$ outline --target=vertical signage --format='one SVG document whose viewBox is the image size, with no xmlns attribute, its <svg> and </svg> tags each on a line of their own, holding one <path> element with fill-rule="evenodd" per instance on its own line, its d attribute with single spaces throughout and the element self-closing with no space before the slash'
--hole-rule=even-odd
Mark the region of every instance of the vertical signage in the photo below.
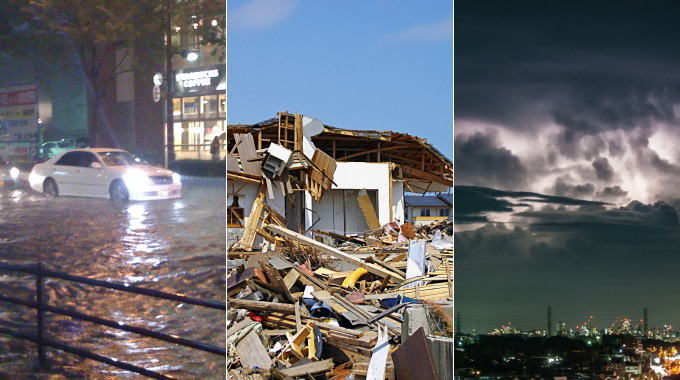
<svg viewBox="0 0 680 380">
<path fill-rule="evenodd" d="M 7 159 L 14 160 L 29 160 L 34 156 L 38 137 L 38 100 L 36 87 L 32 85 L 22 86 L 4 88 L 0 88 L 0 154 Z"/>
</svg>

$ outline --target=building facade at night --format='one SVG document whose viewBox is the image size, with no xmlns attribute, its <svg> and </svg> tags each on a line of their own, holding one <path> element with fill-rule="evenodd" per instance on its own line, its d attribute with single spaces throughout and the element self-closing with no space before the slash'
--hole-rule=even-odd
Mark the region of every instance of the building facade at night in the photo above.
<svg viewBox="0 0 680 380">
<path fill-rule="evenodd" d="M 201 46 L 198 40 L 192 36 L 177 35 L 180 45 L 184 51 L 198 51 L 198 56 L 196 60 L 190 61 L 182 55 L 173 56 L 174 79 L 173 88 L 173 130 L 175 159 L 211 159 L 210 146 L 214 138 L 219 138 L 223 147 L 226 130 L 226 68 L 223 49 L 216 51 L 214 47 L 210 45 Z"/>
<path fill-rule="evenodd" d="M 51 59 L 38 55 L 33 59 L 17 57 L 1 54 L 0 59 L 0 155 L 12 161 L 29 161 L 35 158 L 40 144 L 47 141 L 88 137 L 86 82 L 78 66 L 73 64 L 65 57 Z"/>
</svg>

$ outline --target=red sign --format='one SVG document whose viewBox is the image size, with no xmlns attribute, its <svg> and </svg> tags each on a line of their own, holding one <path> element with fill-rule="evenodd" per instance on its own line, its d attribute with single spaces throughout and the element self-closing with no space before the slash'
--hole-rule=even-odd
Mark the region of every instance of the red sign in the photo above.
<svg viewBox="0 0 680 380">
<path fill-rule="evenodd" d="M 0 92 L 0 107 L 20 106 L 25 105 L 33 105 L 37 103 L 37 94 L 36 89 L 27 89 L 25 90 L 21 90 L 5 92 Z"/>
</svg>

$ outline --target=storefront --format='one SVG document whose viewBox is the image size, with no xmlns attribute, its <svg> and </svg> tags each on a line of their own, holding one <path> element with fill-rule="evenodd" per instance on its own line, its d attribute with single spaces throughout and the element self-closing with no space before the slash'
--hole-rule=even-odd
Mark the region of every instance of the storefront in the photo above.
<svg viewBox="0 0 680 380">
<path fill-rule="evenodd" d="M 191 69 L 179 70 L 174 72 L 175 83 L 173 97 L 174 143 L 176 159 L 211 159 L 210 146 L 215 137 L 220 138 L 220 157 L 224 158 L 224 138 L 226 131 L 226 86 L 225 65 L 215 65 Z"/>
</svg>

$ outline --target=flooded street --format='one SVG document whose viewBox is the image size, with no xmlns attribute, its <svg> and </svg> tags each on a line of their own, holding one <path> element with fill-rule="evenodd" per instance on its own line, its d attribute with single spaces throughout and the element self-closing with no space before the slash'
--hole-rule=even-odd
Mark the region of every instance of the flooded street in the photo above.
<svg viewBox="0 0 680 380">
<path fill-rule="evenodd" d="M 26 188 L 0 191 L 0 261 L 12 264 L 43 263 L 47 269 L 95 279 L 123 282 L 142 287 L 209 300 L 225 302 L 225 189 L 223 179 L 185 180 L 182 199 L 114 204 L 109 200 L 63 197 L 49 199 Z M 55 279 L 46 279 L 48 304 L 221 347 L 225 339 L 225 314 L 221 311 Z M 224 358 L 219 356 L 118 330 L 48 313 L 46 317 L 48 336 L 52 339 L 171 376 L 189 379 L 224 379 Z M 144 378 L 138 375 L 48 347 L 49 370 L 35 370 L 37 351 L 34 343 L 0 335 L 0 378 L 69 379 L 85 379 Z M 0 302 L 0 326 L 35 333 L 35 310 Z M 33 301 L 35 285 L 34 277 L 2 271 L 0 275 L 0 293 Z"/>
</svg>

